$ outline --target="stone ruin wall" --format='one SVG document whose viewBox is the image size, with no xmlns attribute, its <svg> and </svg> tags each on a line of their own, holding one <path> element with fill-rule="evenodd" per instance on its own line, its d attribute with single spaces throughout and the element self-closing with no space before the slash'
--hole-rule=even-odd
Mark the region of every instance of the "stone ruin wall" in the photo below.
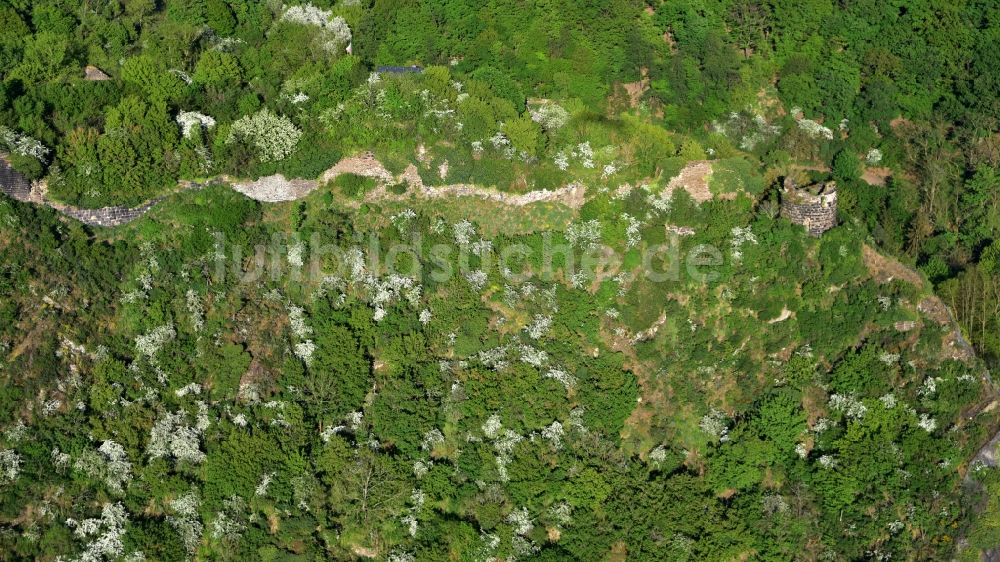
<svg viewBox="0 0 1000 562">
<path fill-rule="evenodd" d="M 837 199 L 836 186 L 832 182 L 821 187 L 821 192 L 817 195 L 810 193 L 805 189 L 800 189 L 792 182 L 786 179 L 781 204 L 781 216 L 796 224 L 805 227 L 809 234 L 817 237 L 836 226 L 837 222 Z"/>
<path fill-rule="evenodd" d="M 24 202 L 29 201 L 32 187 L 30 181 L 24 176 L 9 166 L 3 154 L 0 154 L 0 191 L 12 198 Z"/>
<path fill-rule="evenodd" d="M 32 183 L 24 176 L 9 166 L 7 162 L 0 153 L 0 192 L 18 201 L 41 203 L 54 209 L 89 226 L 110 227 L 123 225 L 142 217 L 164 198 L 163 196 L 151 200 L 144 204 L 134 208 L 117 206 L 94 209 L 82 209 L 50 201 L 44 197 L 44 181 Z M 205 186 L 192 182 L 182 182 L 181 191 L 189 189 L 199 189 Z"/>
</svg>

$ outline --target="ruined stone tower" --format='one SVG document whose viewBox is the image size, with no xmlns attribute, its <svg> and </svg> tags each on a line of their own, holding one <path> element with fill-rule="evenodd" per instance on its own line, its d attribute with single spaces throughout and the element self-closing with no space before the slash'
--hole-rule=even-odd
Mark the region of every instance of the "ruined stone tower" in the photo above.
<svg viewBox="0 0 1000 562">
<path fill-rule="evenodd" d="M 23 175 L 12 168 L 9 163 L 5 154 L 0 153 L 0 192 L 20 201 L 28 201 L 31 193 L 31 182 Z"/>
<path fill-rule="evenodd" d="M 787 176 L 784 180 L 781 201 L 781 215 L 796 224 L 804 226 L 811 236 L 818 236 L 837 225 L 837 190 L 835 181 L 821 182 L 809 186 L 799 187 L 793 179 Z"/>
</svg>

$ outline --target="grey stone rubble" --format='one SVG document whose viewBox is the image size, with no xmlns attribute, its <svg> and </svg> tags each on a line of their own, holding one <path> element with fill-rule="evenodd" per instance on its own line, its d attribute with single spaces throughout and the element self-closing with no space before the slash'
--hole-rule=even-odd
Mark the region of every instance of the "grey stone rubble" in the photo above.
<svg viewBox="0 0 1000 562">
<path fill-rule="evenodd" d="M 253 181 L 240 182 L 232 184 L 233 189 L 247 197 L 258 201 L 272 203 L 292 201 L 300 199 L 304 197 L 318 186 L 316 180 L 288 179 L 280 174 L 266 176 Z"/>
</svg>

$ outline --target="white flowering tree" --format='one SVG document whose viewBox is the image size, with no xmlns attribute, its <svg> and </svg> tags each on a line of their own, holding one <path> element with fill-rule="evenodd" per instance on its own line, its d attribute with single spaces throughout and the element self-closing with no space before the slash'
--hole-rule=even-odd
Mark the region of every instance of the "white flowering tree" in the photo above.
<svg viewBox="0 0 1000 562">
<path fill-rule="evenodd" d="M 103 442 L 96 452 L 91 450 L 84 451 L 73 465 L 74 469 L 83 473 L 90 477 L 104 481 L 109 489 L 116 494 L 123 495 L 132 477 L 132 466 L 124 447 L 111 439 Z"/>
<path fill-rule="evenodd" d="M 530 113 L 532 120 L 541 125 L 544 130 L 549 131 L 557 130 L 565 126 L 570 121 L 570 115 L 568 111 L 562 107 L 554 103 L 548 103 L 531 110 Z"/>
<path fill-rule="evenodd" d="M 352 32 L 345 19 L 339 16 L 333 16 L 332 12 L 315 6 L 310 3 L 286 7 L 280 21 L 294 24 L 313 27 L 319 30 L 317 37 L 323 50 L 332 54 L 347 53 L 352 40 Z"/>
<path fill-rule="evenodd" d="M 157 420 L 152 429 L 147 452 L 152 459 L 158 458 L 171 457 L 179 461 L 185 461 L 196 464 L 203 462 L 206 456 L 200 447 L 200 439 L 207 423 L 200 421 L 193 427 L 187 423 L 187 415 L 183 412 L 170 413 L 165 411 Z"/>
<path fill-rule="evenodd" d="M 226 143 L 230 144 L 236 142 L 244 142 L 252 148 L 260 160 L 266 162 L 283 160 L 292 153 L 301 137 L 302 133 L 291 120 L 284 116 L 276 114 L 265 108 L 252 115 L 244 116 L 232 124 Z"/>
<path fill-rule="evenodd" d="M 181 128 L 182 136 L 186 139 L 195 138 L 195 133 L 199 133 L 203 129 L 210 129 L 214 127 L 216 123 L 214 118 L 198 112 L 180 111 L 175 119 Z"/>
<path fill-rule="evenodd" d="M 100 518 L 90 518 L 79 521 L 70 518 L 65 521 L 66 525 L 74 530 L 74 537 L 89 540 L 81 553 L 77 557 L 70 559 L 74 562 L 96 562 L 116 560 L 122 559 L 125 552 L 124 539 L 129 514 L 121 503 L 109 504 L 103 506 Z M 128 558 L 135 559 L 138 554 L 138 559 L 142 559 L 141 554 L 137 552 Z"/>
<path fill-rule="evenodd" d="M 167 522 L 178 532 L 185 547 L 189 554 L 193 554 L 196 550 L 201 539 L 204 528 L 199 515 L 199 508 L 201 504 L 200 497 L 197 491 L 193 489 L 186 494 L 181 496 L 170 502 L 170 508 L 173 513 L 167 516 Z"/>
<path fill-rule="evenodd" d="M 22 461 L 20 456 L 13 450 L 7 449 L 5 450 L 0 450 L 0 484 L 7 484 L 15 481 L 19 475 Z"/>
<path fill-rule="evenodd" d="M 31 137 L 19 133 L 7 127 L 0 125 L 0 149 L 9 151 L 14 154 L 19 156 L 33 158 L 43 162 L 51 151 L 39 141 Z"/>
</svg>

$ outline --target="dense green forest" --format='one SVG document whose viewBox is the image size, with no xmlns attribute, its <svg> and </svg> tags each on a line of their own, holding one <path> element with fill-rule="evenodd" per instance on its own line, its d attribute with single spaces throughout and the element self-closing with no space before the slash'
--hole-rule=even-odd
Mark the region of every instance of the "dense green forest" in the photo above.
<svg viewBox="0 0 1000 562">
<path fill-rule="evenodd" d="M 0 560 L 384 560 L 392 562 L 554 560 L 973 560 L 1000 545 L 1000 472 L 976 455 L 1000 427 L 992 370 L 1000 360 L 1000 4 L 989 0 L 804 0 L 351 0 L 297 4 L 235 0 L 0 0 L 0 152 L 48 204 L 0 201 Z M 781 215 L 784 179 L 837 183 L 839 225 L 817 237 Z M 148 215 L 121 227 L 98 229 L 65 217 L 58 209 L 134 206 L 163 197 Z"/>
</svg>

